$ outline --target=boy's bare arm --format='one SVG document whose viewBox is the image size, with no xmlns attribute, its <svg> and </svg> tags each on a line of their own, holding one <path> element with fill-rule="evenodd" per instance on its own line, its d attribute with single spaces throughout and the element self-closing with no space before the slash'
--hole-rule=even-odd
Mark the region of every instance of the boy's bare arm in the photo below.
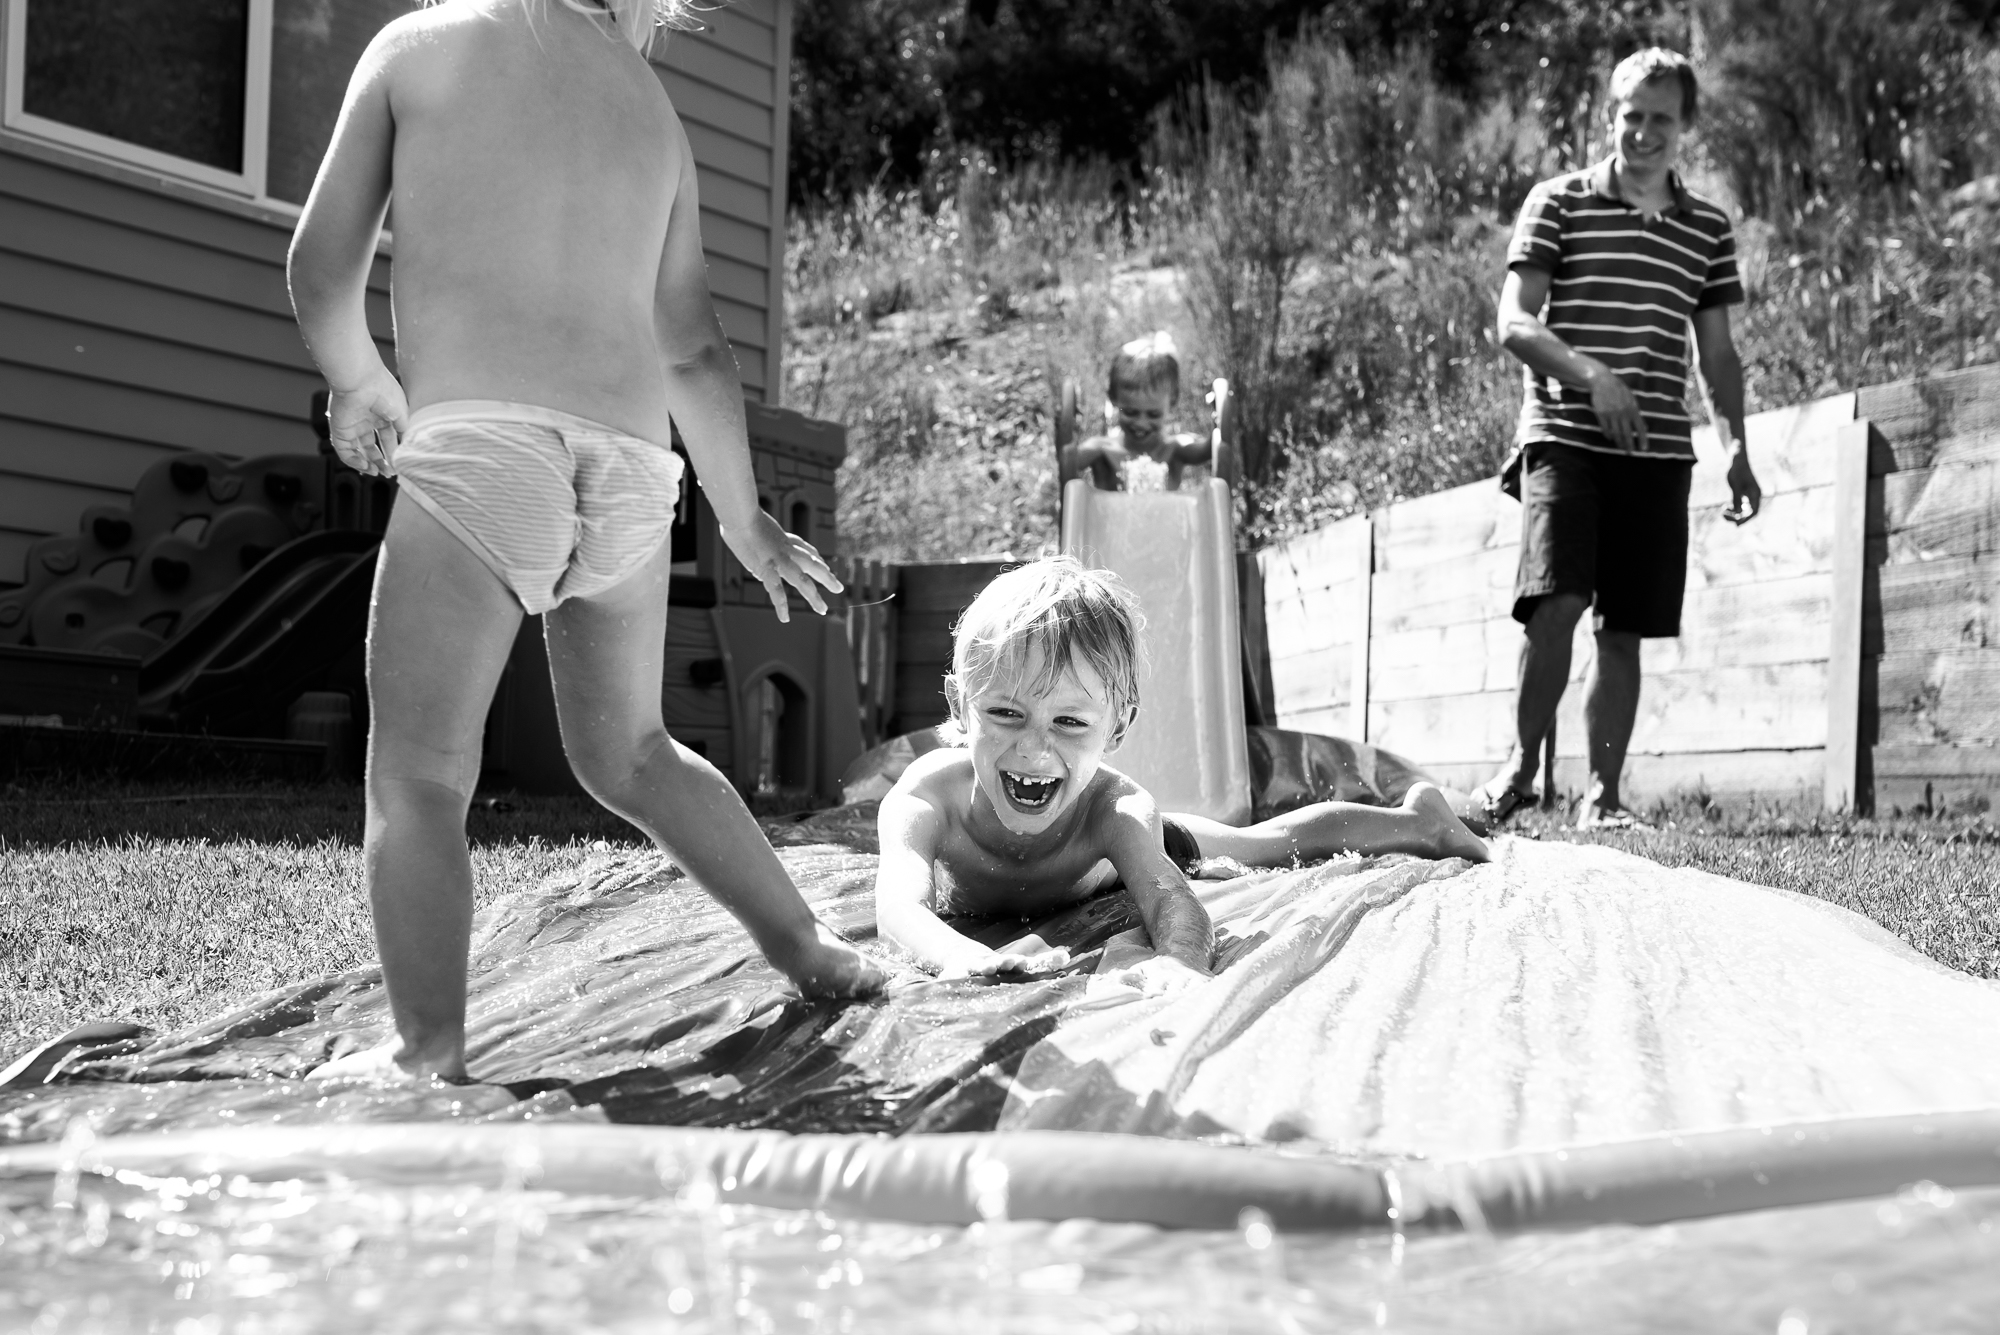
<svg viewBox="0 0 2000 1335">
<path fill-rule="evenodd" d="M 827 609 L 817 587 L 841 588 L 811 544 L 790 534 L 760 508 L 748 450 L 742 388 L 736 361 L 708 288 L 699 224 L 698 188 L 694 158 L 678 117 L 672 121 L 681 171 L 664 243 L 655 296 L 656 337 L 664 363 L 668 411 L 692 459 L 698 479 L 732 551 L 765 587 L 782 622 L 789 617 L 786 584 L 798 590 L 817 613 Z"/>
<path fill-rule="evenodd" d="M 1140 912 L 1157 955 L 1168 957 L 1205 976 L 1211 972 L 1213 957 L 1213 926 L 1206 912 L 1187 884 L 1186 878 L 1164 851 L 1158 824 L 1159 818 L 1149 795 L 1142 793 L 1121 798 L 1115 806 L 1107 841 L 1109 857 Z"/>
<path fill-rule="evenodd" d="M 883 799 L 878 815 L 880 855 L 875 893 L 877 928 L 883 936 L 917 956 L 923 964 L 944 971 L 963 970 L 992 952 L 948 927 L 931 908 L 933 869 L 944 820 L 931 802 L 900 785 Z"/>
<path fill-rule="evenodd" d="M 398 39 L 395 24 L 376 37 L 356 67 L 327 153 L 296 228 L 288 257 L 288 282 L 301 333 L 332 393 L 329 408 L 332 443 L 345 463 L 367 473 L 387 473 L 389 452 L 407 424 L 408 408 L 402 389 L 386 366 L 368 328 L 365 309 L 366 285 L 390 199 L 394 122 L 390 98 L 390 71 Z"/>
</svg>

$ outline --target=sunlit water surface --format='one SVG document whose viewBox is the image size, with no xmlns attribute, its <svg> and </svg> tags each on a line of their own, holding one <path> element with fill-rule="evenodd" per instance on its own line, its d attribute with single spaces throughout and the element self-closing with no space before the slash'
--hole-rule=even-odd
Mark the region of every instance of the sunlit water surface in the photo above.
<svg viewBox="0 0 2000 1335">
<path fill-rule="evenodd" d="M 1193 1232 L 1081 1221 L 930 1227 L 718 1204 L 700 1185 L 671 1198 L 585 1197 L 538 1190 L 319 1179 L 159 1178 L 132 1172 L 18 1178 L 0 1184 L 0 1329 L 42 1332 L 564 1331 L 1035 1332 L 1509 1331 L 1760 1331 L 1786 1335 L 1994 1329 L 2000 1317 L 2000 1189 L 1958 1193 L 1920 1183 L 1899 1196 L 1669 1225 L 1515 1235 L 1279 1236 L 1254 1217 L 1238 1232 Z"/>
</svg>

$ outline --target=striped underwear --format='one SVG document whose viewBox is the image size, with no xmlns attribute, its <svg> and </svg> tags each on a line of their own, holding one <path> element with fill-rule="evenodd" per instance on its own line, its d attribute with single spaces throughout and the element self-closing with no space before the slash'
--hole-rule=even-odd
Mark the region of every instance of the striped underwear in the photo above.
<svg viewBox="0 0 2000 1335">
<path fill-rule="evenodd" d="M 605 592 L 642 568 L 667 539 L 675 516 L 683 465 L 672 449 L 560 411 L 504 401 L 461 400 L 433 404 L 417 410 L 391 461 L 401 492 L 434 517 L 493 570 L 532 616 L 570 599 Z"/>
</svg>

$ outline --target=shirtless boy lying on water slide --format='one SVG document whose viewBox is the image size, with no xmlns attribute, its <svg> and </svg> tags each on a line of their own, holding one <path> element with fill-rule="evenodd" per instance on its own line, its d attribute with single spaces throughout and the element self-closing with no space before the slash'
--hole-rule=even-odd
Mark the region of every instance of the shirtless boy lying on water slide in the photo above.
<svg viewBox="0 0 2000 1335">
<path fill-rule="evenodd" d="M 1120 881 L 1134 898 L 1157 954 L 1132 972 L 1144 991 L 1176 989 L 1211 973 L 1212 925 L 1187 883 L 1185 869 L 1205 857 L 1226 857 L 1248 866 L 1287 866 L 1339 854 L 1405 853 L 1486 861 L 1487 846 L 1457 818 L 1436 786 L 1419 783 L 1396 809 L 1330 801 L 1308 806 L 1243 829 L 1191 815 L 1161 814 L 1145 789 L 1103 763 L 1137 716 L 1137 633 L 1132 597 L 1114 578 L 1066 558 L 1050 558 L 1001 574 L 980 594 L 958 623 L 947 693 L 968 745 L 931 751 L 915 760 L 881 803 L 876 912 L 880 932 L 947 976 L 1001 974 L 1060 966 L 1068 955 L 1030 936 L 993 951 L 950 928 L 938 914 L 1036 917 L 1079 902 Z"/>
</svg>

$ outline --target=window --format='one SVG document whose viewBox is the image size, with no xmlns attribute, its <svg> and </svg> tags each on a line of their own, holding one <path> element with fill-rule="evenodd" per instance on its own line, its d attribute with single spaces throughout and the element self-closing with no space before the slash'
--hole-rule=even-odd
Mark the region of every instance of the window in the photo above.
<svg viewBox="0 0 2000 1335">
<path fill-rule="evenodd" d="M 281 206 L 303 204 L 332 131 L 349 76 L 363 49 L 386 22 L 418 7 L 420 0 L 34 0 L 0 0 L 5 6 L 4 124 L 8 130 L 157 173 Z"/>
</svg>

